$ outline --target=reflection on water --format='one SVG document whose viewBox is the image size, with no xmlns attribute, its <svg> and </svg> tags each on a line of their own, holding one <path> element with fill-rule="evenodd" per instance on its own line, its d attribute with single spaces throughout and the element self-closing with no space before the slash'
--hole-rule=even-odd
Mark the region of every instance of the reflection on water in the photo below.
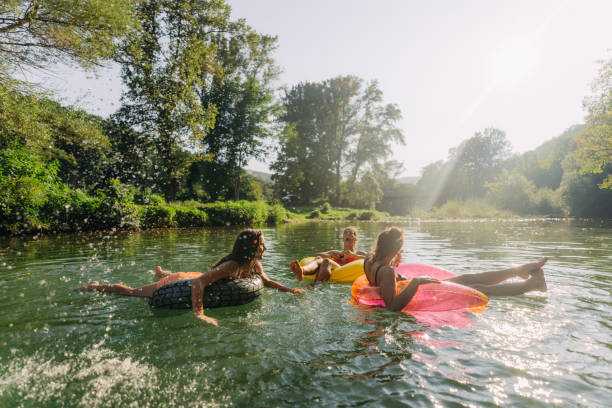
<svg viewBox="0 0 612 408">
<path fill-rule="evenodd" d="M 486 312 L 467 315 L 469 325 L 435 324 L 417 316 L 349 305 L 349 285 L 325 284 L 299 297 L 266 289 L 262 297 L 249 305 L 211 310 L 207 313 L 219 320 L 219 329 L 200 324 L 187 312 L 151 310 L 144 299 L 71 292 L 72 288 L 93 279 L 141 285 L 154 281 L 153 268 L 159 264 L 172 271 L 203 271 L 230 248 L 238 229 L 215 229 L 9 239 L 0 240 L 0 406 L 85 407 L 144 406 L 439 406 L 607 406 L 612 399 L 612 225 L 598 222 L 548 221 L 425 222 L 405 224 L 404 261 L 429 263 L 459 273 L 497 269 L 550 256 L 546 269 L 549 293 L 492 299 Z M 292 259 L 339 246 L 344 223 L 315 223 L 264 228 L 269 248 L 263 261 L 266 274 L 288 286 L 297 285 L 287 267 Z M 369 249 L 384 223 L 360 223 L 360 248 Z"/>
</svg>

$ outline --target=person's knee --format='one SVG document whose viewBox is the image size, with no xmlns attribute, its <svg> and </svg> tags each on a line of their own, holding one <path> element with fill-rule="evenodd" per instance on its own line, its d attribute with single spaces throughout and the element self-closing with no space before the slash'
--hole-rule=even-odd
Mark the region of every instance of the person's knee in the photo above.
<svg viewBox="0 0 612 408">
<path fill-rule="evenodd" d="M 330 264 L 331 266 L 329 259 L 325 258 L 323 258 L 321 262 L 321 268 L 325 268 L 326 269 L 330 268 Z"/>
</svg>

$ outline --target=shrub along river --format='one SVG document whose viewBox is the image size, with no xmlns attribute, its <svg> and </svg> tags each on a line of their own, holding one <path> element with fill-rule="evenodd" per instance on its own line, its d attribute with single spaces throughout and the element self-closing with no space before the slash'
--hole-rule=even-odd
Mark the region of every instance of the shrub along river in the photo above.
<svg viewBox="0 0 612 408">
<path fill-rule="evenodd" d="M 204 271 L 229 250 L 239 229 L 172 230 L 101 235 L 0 239 L 0 407 L 81 407 L 318 406 L 526 406 L 533 407 L 564 406 L 605 407 L 612 401 L 612 223 L 544 220 L 540 221 L 427 222 L 405 224 L 404 262 L 425 262 L 459 273 L 493 270 L 550 256 L 545 269 L 549 292 L 492 299 L 484 313 L 472 314 L 469 326 L 425 327 L 410 315 L 378 309 L 370 310 L 350 305 L 350 284 L 327 283 L 303 295 L 293 295 L 266 288 L 262 297 L 247 305 L 205 311 L 220 322 L 218 329 L 195 320 L 188 311 L 151 310 L 146 299 L 70 291 L 92 279 L 138 286 L 153 282 L 156 264 L 172 271 Z M 289 261 L 323 250 L 341 247 L 342 223 L 309 223 L 264 228 L 268 249 L 262 262 L 268 276 L 288 286 L 298 285 L 288 268 Z M 384 223 L 360 223 L 360 249 L 369 249 Z"/>
</svg>

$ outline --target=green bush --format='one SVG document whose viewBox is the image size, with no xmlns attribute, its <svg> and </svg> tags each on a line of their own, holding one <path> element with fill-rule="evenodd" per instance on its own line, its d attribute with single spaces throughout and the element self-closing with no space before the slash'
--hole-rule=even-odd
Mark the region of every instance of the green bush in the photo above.
<svg viewBox="0 0 612 408">
<path fill-rule="evenodd" d="M 157 228 L 172 227 L 176 226 L 175 217 L 176 213 L 176 209 L 170 206 L 156 204 L 147 206 L 145 208 L 141 223 L 144 228 Z"/>
<path fill-rule="evenodd" d="M 196 208 L 177 208 L 175 214 L 175 221 L 177 226 L 184 228 L 198 227 L 202 227 L 206 225 L 208 220 L 207 213 Z"/>
<path fill-rule="evenodd" d="M 371 211 L 364 211 L 359 215 L 358 220 L 371 220 L 376 218 L 375 215 L 375 213 Z"/>
<path fill-rule="evenodd" d="M 306 218 L 310 219 L 319 218 L 320 218 L 321 215 L 319 210 L 315 210 L 311 212 Z"/>
<path fill-rule="evenodd" d="M 331 209 L 331 205 L 327 202 L 326 202 L 324 203 L 323 203 L 320 209 L 320 212 L 324 214 L 328 214 Z"/>
<path fill-rule="evenodd" d="M 520 214 L 527 214 L 533 211 L 531 198 L 535 195 L 535 185 L 520 174 L 511 174 L 505 170 L 496 178 L 495 182 L 486 184 L 488 191 L 488 198 L 494 203 L 501 208 L 513 211 Z"/>
<path fill-rule="evenodd" d="M 57 175 L 58 168 L 56 162 L 48 164 L 44 163 L 39 159 L 27 148 L 18 145 L 0 151 L 0 230 L 15 234 L 29 231 L 42 223 L 38 216 L 40 207 L 44 205 L 50 192 L 60 188 L 61 184 Z"/>
<path fill-rule="evenodd" d="M 286 219 L 287 219 L 288 215 L 287 211 L 282 205 L 278 203 L 268 207 L 268 217 L 266 221 L 267 222 L 272 224 L 276 224 L 281 222 Z"/>
<path fill-rule="evenodd" d="M 565 212 L 562 203 L 560 191 L 554 191 L 549 188 L 541 188 L 535 192 L 532 198 L 532 205 L 533 209 L 536 214 L 559 216 L 564 215 Z"/>
<path fill-rule="evenodd" d="M 264 223 L 268 218 L 267 204 L 260 202 L 239 201 L 237 202 L 230 201 L 226 202 L 217 202 L 203 205 L 208 217 L 210 225 L 259 225 Z"/>
<path fill-rule="evenodd" d="M 357 218 L 357 213 L 353 212 L 352 212 L 346 216 L 346 220 L 353 220 Z"/>
<path fill-rule="evenodd" d="M 97 229 L 101 230 L 117 228 L 119 229 L 136 228 L 139 226 L 139 222 L 137 208 L 134 202 L 135 189 L 122 186 L 116 179 L 108 179 L 101 190 L 97 191 L 96 196 L 98 203 L 94 219 L 93 226 Z"/>
</svg>

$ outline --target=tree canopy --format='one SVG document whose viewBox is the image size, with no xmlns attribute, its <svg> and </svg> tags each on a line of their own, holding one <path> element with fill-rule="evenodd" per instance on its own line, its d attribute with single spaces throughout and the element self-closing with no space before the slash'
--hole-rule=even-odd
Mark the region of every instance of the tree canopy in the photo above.
<svg viewBox="0 0 612 408">
<path fill-rule="evenodd" d="M 137 0 L 80 0 L 76 2 L 72 0 L 3 0 L 0 4 L 0 61 L 11 67 L 30 68 L 46 68 L 50 65 L 58 62 L 69 63 L 75 62 L 85 67 L 89 67 L 111 57 L 117 49 L 118 39 L 131 31 L 134 26 L 134 18 L 133 7 Z"/>
<path fill-rule="evenodd" d="M 382 94 L 374 80 L 364 86 L 364 81 L 354 76 L 341 76 L 317 83 L 303 82 L 286 91 L 282 99 L 284 112 L 281 118 L 284 128 L 280 138 L 277 161 L 271 166 L 277 189 L 300 196 L 305 202 L 326 196 L 331 191 L 332 202 L 337 205 L 343 203 L 342 182 L 348 182 L 348 189 L 354 189 L 358 178 L 364 178 L 373 189 L 378 189 L 372 182 L 376 179 L 367 170 L 386 171 L 385 167 L 381 165 L 391 152 L 391 142 L 404 143 L 403 134 L 395 125 L 401 118 L 400 110 L 394 104 L 382 105 Z"/>
</svg>

